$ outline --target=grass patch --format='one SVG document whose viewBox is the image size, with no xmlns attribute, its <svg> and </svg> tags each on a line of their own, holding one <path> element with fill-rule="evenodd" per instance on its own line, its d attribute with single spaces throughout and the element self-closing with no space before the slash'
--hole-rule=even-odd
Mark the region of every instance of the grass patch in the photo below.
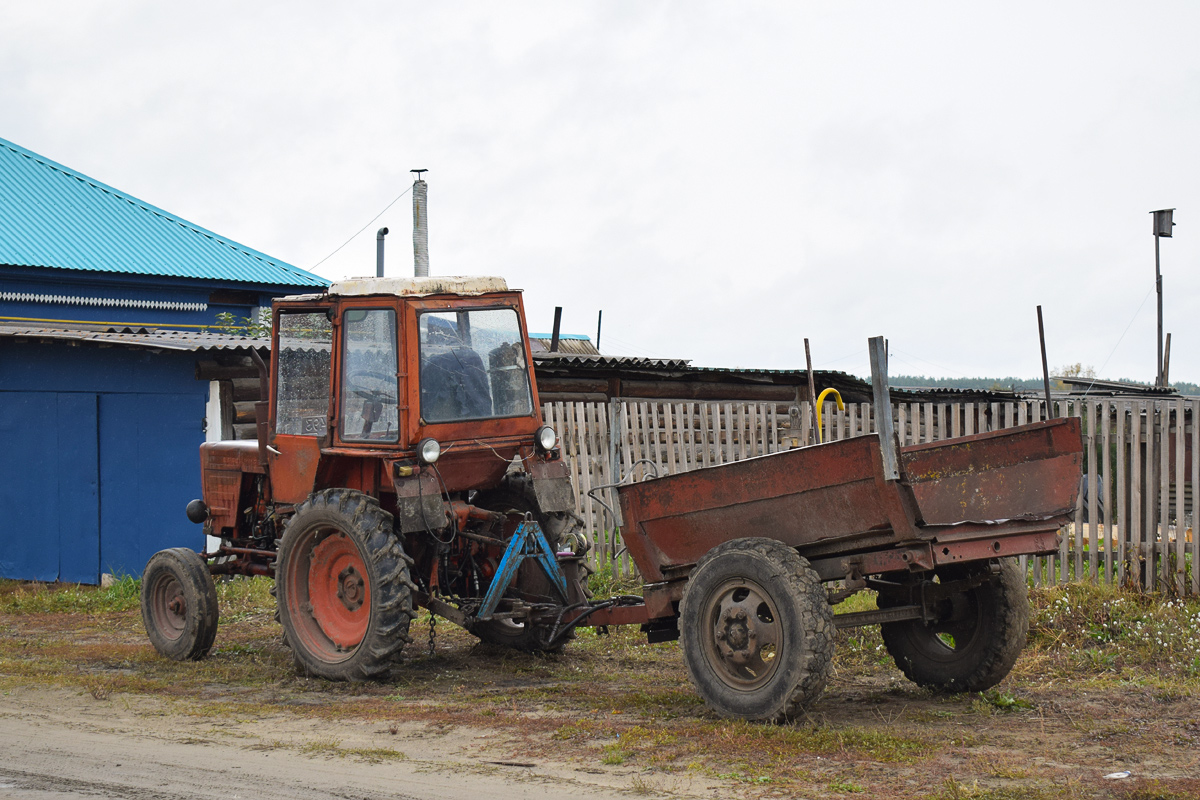
<svg viewBox="0 0 1200 800">
<path fill-rule="evenodd" d="M 129 576 L 123 576 L 115 581 L 111 586 L 103 588 L 78 584 L 65 584 L 32 582 L 0 581 L 0 613 L 11 614 L 54 613 L 88 614 L 120 612 L 138 608 L 140 599 L 140 581 Z"/>
<path fill-rule="evenodd" d="M 1077 675 L 1119 675 L 1131 669 L 1186 679 L 1200 679 L 1200 601 L 1136 593 L 1109 586 L 1085 584 L 1069 584 L 1064 586 L 1032 589 L 1031 594 L 1035 612 L 1029 635 L 1029 648 L 1038 651 L 1068 654 L 1067 672 Z"/>
</svg>

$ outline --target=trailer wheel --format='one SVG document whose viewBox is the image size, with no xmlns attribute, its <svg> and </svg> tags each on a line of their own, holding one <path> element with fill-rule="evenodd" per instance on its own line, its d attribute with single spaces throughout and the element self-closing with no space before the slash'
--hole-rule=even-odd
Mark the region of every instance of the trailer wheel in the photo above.
<svg viewBox="0 0 1200 800">
<path fill-rule="evenodd" d="M 143 572 L 141 591 L 141 615 L 150 641 L 159 653 L 176 661 L 204 659 L 212 647 L 218 627 L 218 602 L 215 585 L 206 563 L 195 551 L 187 548 L 173 548 L 158 552 L 151 558 Z"/>
<path fill-rule="evenodd" d="M 412 604 L 411 558 L 404 553 L 393 531 L 393 517 L 381 509 L 375 499 L 350 489 L 330 489 L 315 493 L 299 505 L 287 525 L 278 550 L 276 592 L 280 622 L 298 667 L 307 674 L 334 680 L 361 680 L 376 677 L 398 659 L 402 647 L 409 642 L 408 627 L 415 614 Z"/>
<path fill-rule="evenodd" d="M 708 551 L 690 575 L 681 605 L 681 642 L 690 679 L 711 710 L 722 716 L 763 721 L 785 721 L 795 716 L 822 693 L 830 671 L 834 638 L 833 613 L 817 574 L 795 550 L 774 539 L 746 538 L 727 542 Z"/>
<path fill-rule="evenodd" d="M 921 686 L 944 692 L 980 691 L 994 686 L 1007 676 L 1024 646 L 1029 624 L 1030 611 L 1026 581 L 1015 559 L 1002 559 L 1000 574 L 942 603 L 940 620 L 929 624 L 918 619 L 881 625 L 881 635 L 889 653 L 908 679 Z M 962 570 L 942 575 L 943 579 L 968 577 L 973 573 Z M 878 600 L 881 608 L 891 604 L 882 594 Z"/>
<path fill-rule="evenodd" d="M 568 641 L 575 638 L 573 630 L 554 644 L 548 642 L 552 626 L 535 623 L 519 623 L 504 619 L 475 623 L 469 631 L 485 643 L 530 652 L 560 652 Z M 495 489 L 480 492 L 474 500 L 475 505 L 492 511 L 533 513 L 551 545 L 557 547 L 562 527 L 561 520 L 544 515 L 540 510 L 530 484 L 517 477 L 508 477 Z M 512 590 L 543 602 L 557 598 L 557 591 L 538 565 L 528 559 L 518 570 Z M 512 520 L 501 536 L 506 539 L 515 531 L 518 523 Z"/>
</svg>

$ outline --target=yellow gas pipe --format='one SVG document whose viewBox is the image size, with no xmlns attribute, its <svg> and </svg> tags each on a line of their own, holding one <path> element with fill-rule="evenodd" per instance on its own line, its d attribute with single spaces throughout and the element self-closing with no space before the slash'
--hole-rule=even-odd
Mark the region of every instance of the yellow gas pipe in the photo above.
<svg viewBox="0 0 1200 800">
<path fill-rule="evenodd" d="M 824 400 L 830 394 L 834 395 L 836 403 L 838 409 L 844 411 L 845 407 L 839 392 L 834 388 L 830 387 L 822 391 L 818 396 L 816 409 L 817 421 L 817 440 L 819 444 L 823 440 L 822 411 Z"/>
</svg>

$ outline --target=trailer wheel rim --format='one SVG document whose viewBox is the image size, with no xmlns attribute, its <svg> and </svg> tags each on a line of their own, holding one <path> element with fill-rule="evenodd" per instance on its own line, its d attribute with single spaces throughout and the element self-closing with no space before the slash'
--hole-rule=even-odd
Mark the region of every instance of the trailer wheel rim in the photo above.
<svg viewBox="0 0 1200 800">
<path fill-rule="evenodd" d="M 735 578 L 726 581 L 708 596 L 702 618 L 705 622 L 703 632 L 709 663 L 720 679 L 733 688 L 748 691 L 756 689 L 769 682 L 781 663 L 780 654 L 784 646 L 783 632 L 776 604 L 768 592 L 755 582 L 742 578 Z"/>
<path fill-rule="evenodd" d="M 179 639 L 186 627 L 186 619 L 187 607 L 182 585 L 174 575 L 164 574 L 155 581 L 151 589 L 150 598 L 150 608 L 155 626 L 164 638 L 173 641 Z"/>
<path fill-rule="evenodd" d="M 315 545 L 311 551 L 307 580 L 312 619 L 337 649 L 346 650 L 358 645 L 364 638 L 370 618 L 370 591 L 366 567 L 355 543 L 343 532 L 336 532 Z"/>
</svg>

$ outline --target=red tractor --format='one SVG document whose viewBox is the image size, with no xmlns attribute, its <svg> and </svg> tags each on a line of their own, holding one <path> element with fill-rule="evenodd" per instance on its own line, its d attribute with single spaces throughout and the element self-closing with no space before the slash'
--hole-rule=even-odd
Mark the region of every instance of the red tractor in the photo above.
<svg viewBox="0 0 1200 800">
<path fill-rule="evenodd" d="M 283 298 L 274 304 L 270 367 L 257 358 L 262 386 L 257 441 L 221 441 L 201 446 L 203 498 L 188 505 L 188 516 L 221 544 L 203 555 L 184 548 L 161 551 L 150 560 L 143 575 L 142 613 L 150 639 L 160 653 L 179 660 L 202 658 L 211 648 L 218 623 L 213 574 L 274 575 L 279 618 L 298 667 L 310 674 L 333 679 L 366 679 L 386 670 L 409 640 L 409 625 L 419 606 L 462 625 L 484 641 L 530 650 L 556 650 L 572 635 L 563 613 L 586 604 L 585 537 L 575 529 L 574 495 L 554 430 L 542 424 L 520 294 L 498 278 L 378 278 L 336 282 L 327 293 Z"/>
</svg>

